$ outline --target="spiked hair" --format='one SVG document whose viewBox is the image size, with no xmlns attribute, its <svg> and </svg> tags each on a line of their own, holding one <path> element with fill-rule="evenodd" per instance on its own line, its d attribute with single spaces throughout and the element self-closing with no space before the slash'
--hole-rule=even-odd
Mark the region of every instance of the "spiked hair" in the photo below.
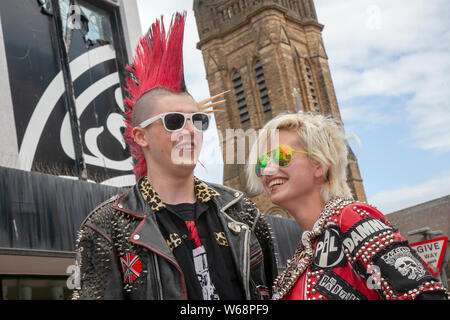
<svg viewBox="0 0 450 320">
<path fill-rule="evenodd" d="M 152 24 L 149 30 L 140 40 L 136 50 L 132 65 L 126 67 L 130 74 L 126 81 L 127 88 L 124 89 L 128 94 L 124 101 L 126 109 L 125 114 L 125 120 L 126 128 L 124 135 L 135 164 L 133 171 L 138 180 L 147 173 L 147 168 L 145 159 L 141 148 L 134 140 L 132 132 L 133 128 L 132 122 L 134 106 L 141 97 L 147 92 L 155 88 L 163 88 L 173 92 L 185 92 L 186 88 L 184 80 L 183 61 L 183 55 L 182 50 L 186 12 L 182 13 L 176 13 L 172 19 L 168 33 L 166 34 L 163 22 L 163 17 Z"/>
</svg>

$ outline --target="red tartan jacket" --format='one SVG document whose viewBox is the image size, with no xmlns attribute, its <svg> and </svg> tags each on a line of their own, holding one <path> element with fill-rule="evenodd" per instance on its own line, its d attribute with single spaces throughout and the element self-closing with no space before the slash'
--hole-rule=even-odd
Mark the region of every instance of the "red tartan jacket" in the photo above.
<svg viewBox="0 0 450 320">
<path fill-rule="evenodd" d="M 436 278 L 432 276 L 419 256 L 409 246 L 407 242 L 387 220 L 385 216 L 375 208 L 367 204 L 355 202 L 334 211 L 321 235 L 315 241 L 312 262 L 283 299 L 288 300 L 298 299 L 303 300 L 373 300 L 384 299 L 405 300 L 418 298 L 427 299 L 446 299 L 448 294 Z"/>
</svg>

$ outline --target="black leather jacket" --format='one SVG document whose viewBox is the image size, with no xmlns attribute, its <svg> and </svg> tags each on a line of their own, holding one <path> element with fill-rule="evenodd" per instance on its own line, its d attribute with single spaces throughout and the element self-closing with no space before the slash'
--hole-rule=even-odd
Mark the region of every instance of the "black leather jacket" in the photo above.
<svg viewBox="0 0 450 320">
<path fill-rule="evenodd" d="M 73 294 L 73 299 L 187 299 L 187 294 L 184 274 L 159 229 L 156 220 L 155 211 L 163 204 L 159 197 L 152 194 L 150 200 L 145 201 L 137 183 L 130 191 L 119 196 L 114 196 L 93 210 L 82 224 L 77 238 L 77 262 L 80 272 L 80 282 Z M 251 201 L 245 198 L 242 192 L 219 185 L 206 183 L 195 179 L 196 196 L 214 202 L 234 259 L 247 299 L 258 299 L 269 298 L 271 287 L 277 272 L 274 242 L 269 226 L 264 217 Z"/>
</svg>

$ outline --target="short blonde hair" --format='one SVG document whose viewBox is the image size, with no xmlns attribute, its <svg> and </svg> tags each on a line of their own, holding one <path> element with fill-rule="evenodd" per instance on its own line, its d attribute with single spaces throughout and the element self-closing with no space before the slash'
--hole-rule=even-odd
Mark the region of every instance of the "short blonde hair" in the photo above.
<svg viewBox="0 0 450 320">
<path fill-rule="evenodd" d="M 335 197 L 352 198 L 352 195 L 347 183 L 347 174 L 348 152 L 345 134 L 343 128 L 335 122 L 332 118 L 321 115 L 308 112 L 300 112 L 295 114 L 281 114 L 269 121 L 261 130 L 249 153 L 249 159 L 247 169 L 247 178 L 248 186 L 250 191 L 259 193 L 264 191 L 262 184 L 261 179 L 256 176 L 255 167 L 259 154 L 264 152 L 263 146 L 267 145 L 268 133 L 274 130 L 290 130 L 295 131 L 298 135 L 298 141 L 305 150 L 309 152 L 310 159 L 318 161 L 326 174 L 327 178 L 322 186 L 321 194 L 325 202 Z"/>
</svg>

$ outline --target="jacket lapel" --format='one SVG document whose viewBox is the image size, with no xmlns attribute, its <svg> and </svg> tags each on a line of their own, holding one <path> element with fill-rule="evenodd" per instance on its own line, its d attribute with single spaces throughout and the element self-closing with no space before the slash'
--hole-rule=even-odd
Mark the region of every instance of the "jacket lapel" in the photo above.
<svg viewBox="0 0 450 320">
<path fill-rule="evenodd" d="M 213 199 L 218 209 L 218 215 L 223 227 L 223 229 L 230 244 L 230 249 L 236 265 L 238 273 L 243 284 L 248 298 L 248 291 L 249 255 L 249 246 L 250 236 L 248 226 L 241 222 L 237 221 L 227 214 L 226 210 L 232 206 L 243 198 L 243 193 L 236 191 L 232 193 L 222 193 L 223 197 L 217 197 Z"/>
<path fill-rule="evenodd" d="M 154 212 L 141 196 L 139 188 L 137 183 L 130 191 L 119 198 L 114 207 L 114 208 L 142 221 L 133 232 L 128 240 L 137 245 L 142 246 L 156 253 L 174 261 L 175 261 L 175 257 L 168 247 L 158 227 L 155 214 Z"/>
<path fill-rule="evenodd" d="M 128 240 L 135 244 L 146 248 L 169 260 L 179 269 L 179 267 L 162 234 L 159 229 L 156 219 L 155 211 L 161 210 L 165 205 L 144 177 L 127 193 L 121 196 L 117 201 L 114 208 L 127 214 L 141 221 Z M 215 204 L 218 210 L 218 215 L 228 240 L 231 242 L 230 247 L 233 256 L 238 270 L 244 283 L 248 267 L 245 262 L 247 259 L 248 254 L 245 241 L 247 236 L 248 226 L 241 222 L 236 221 L 226 213 L 227 209 L 242 199 L 244 193 L 237 191 L 226 190 L 220 193 L 212 187 L 201 181 L 196 179 L 195 184 L 195 191 L 197 198 L 205 202 L 212 200 Z"/>
<path fill-rule="evenodd" d="M 129 241 L 133 243 L 144 247 L 166 258 L 175 262 L 175 257 L 171 251 L 166 243 L 164 238 L 159 229 L 155 220 L 154 213 L 150 214 L 152 215 L 147 216 L 130 236 Z"/>
</svg>

